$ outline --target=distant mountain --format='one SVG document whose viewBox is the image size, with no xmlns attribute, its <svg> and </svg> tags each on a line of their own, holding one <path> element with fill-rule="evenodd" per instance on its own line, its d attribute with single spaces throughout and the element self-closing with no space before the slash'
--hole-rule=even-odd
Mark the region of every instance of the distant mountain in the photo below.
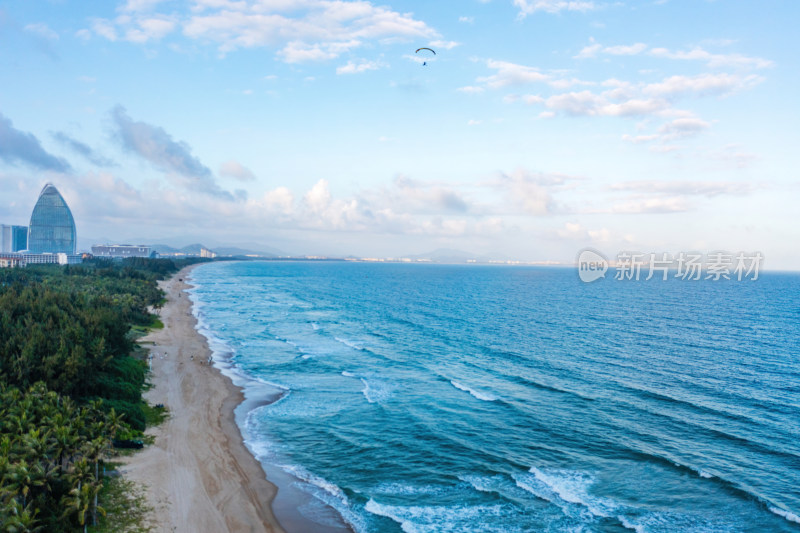
<svg viewBox="0 0 800 533">
<path fill-rule="evenodd" d="M 221 256 L 249 256 L 256 255 L 262 257 L 267 257 L 272 258 L 282 256 L 286 256 L 288 255 L 278 250 L 270 251 L 263 251 L 259 252 L 237 247 L 219 247 L 212 250 Z"/>
<path fill-rule="evenodd" d="M 174 254 L 179 252 L 180 250 L 171 246 L 162 244 L 151 245 L 152 250 L 153 250 L 160 254 Z"/>
<path fill-rule="evenodd" d="M 188 255 L 200 255 L 202 249 L 210 250 L 211 249 L 201 244 L 197 243 L 196 244 L 192 244 L 182 247 L 179 251 Z"/>
<path fill-rule="evenodd" d="M 205 249 L 213 251 L 219 256 L 255 256 L 268 258 L 272 258 L 281 256 L 285 257 L 288 255 L 278 249 L 267 248 L 266 250 L 256 251 L 248 249 L 236 247 L 209 247 L 199 243 L 195 243 L 179 248 L 164 244 L 155 244 L 150 247 L 161 255 L 170 255 L 180 253 L 191 255 L 200 255 L 201 249 Z"/>
<path fill-rule="evenodd" d="M 155 251 L 162 255 L 184 254 L 189 255 L 200 255 L 202 249 L 210 249 L 201 244 L 193 244 L 180 248 L 176 248 L 172 246 L 163 244 L 155 244 L 150 247 Z"/>
</svg>

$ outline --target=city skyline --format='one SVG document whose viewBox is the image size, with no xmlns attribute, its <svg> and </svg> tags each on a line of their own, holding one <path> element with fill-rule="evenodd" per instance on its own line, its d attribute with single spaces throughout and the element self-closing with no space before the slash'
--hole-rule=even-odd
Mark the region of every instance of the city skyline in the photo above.
<svg viewBox="0 0 800 533">
<path fill-rule="evenodd" d="M 74 213 L 84 249 L 91 241 L 221 245 L 279 249 L 293 255 L 401 257 L 447 248 L 500 259 L 572 262 L 580 249 L 591 246 L 611 256 L 622 250 L 666 252 L 726 250 L 763 253 L 765 269 L 800 269 L 794 200 L 800 191 L 792 140 L 799 112 L 793 94 L 799 66 L 793 50 L 793 26 L 800 7 L 788 1 L 759 6 L 743 1 L 570 2 L 553 0 L 473 1 L 455 7 L 406 1 L 383 3 L 312 0 L 302 2 L 129 0 L 100 6 L 67 1 L 33 2 L 0 6 L 0 224 L 27 224 L 38 190 L 53 181 Z M 436 57 L 419 58 L 415 49 L 433 47 Z"/>
</svg>

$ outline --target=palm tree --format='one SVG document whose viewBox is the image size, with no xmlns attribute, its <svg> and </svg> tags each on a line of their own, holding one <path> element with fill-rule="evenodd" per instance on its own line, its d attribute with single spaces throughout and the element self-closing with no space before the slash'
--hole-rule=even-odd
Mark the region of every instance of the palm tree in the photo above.
<svg viewBox="0 0 800 533">
<path fill-rule="evenodd" d="M 105 438 L 99 437 L 84 445 L 84 451 L 88 459 L 94 463 L 94 484 L 99 486 L 100 482 L 99 469 L 99 463 L 108 447 L 108 442 Z M 97 525 L 98 495 L 99 490 L 94 493 L 94 499 L 92 511 L 92 525 Z"/>
<path fill-rule="evenodd" d="M 106 429 L 110 438 L 114 439 L 118 431 L 124 427 L 124 414 L 120 413 L 116 413 L 115 409 L 113 407 L 107 416 L 106 421 Z"/>
<path fill-rule="evenodd" d="M 77 437 L 74 433 L 71 426 L 67 425 L 55 426 L 52 435 L 52 449 L 59 471 L 63 471 L 64 459 L 72 456 L 77 442 Z"/>
<path fill-rule="evenodd" d="M 83 526 L 85 533 L 87 532 L 86 513 L 87 513 L 92 499 L 91 484 L 78 481 L 77 486 L 70 490 L 69 494 L 62 499 L 62 504 L 65 508 L 62 518 L 68 518 L 72 516 L 76 517 L 79 524 Z"/>
<path fill-rule="evenodd" d="M 37 463 L 30 465 L 23 459 L 8 466 L 3 481 L 6 486 L 5 489 L 12 495 L 12 499 L 20 503 L 22 507 L 26 507 L 33 498 L 36 489 L 43 488 L 48 491 L 50 477 L 49 472 L 44 469 L 41 464 Z"/>
<path fill-rule="evenodd" d="M 17 502 L 13 501 L 4 512 L 7 516 L 4 520 L 0 521 L 4 532 L 11 533 L 38 533 L 43 530 L 44 525 L 38 525 L 36 516 L 39 510 L 29 508 L 31 506 L 23 507 Z"/>
</svg>

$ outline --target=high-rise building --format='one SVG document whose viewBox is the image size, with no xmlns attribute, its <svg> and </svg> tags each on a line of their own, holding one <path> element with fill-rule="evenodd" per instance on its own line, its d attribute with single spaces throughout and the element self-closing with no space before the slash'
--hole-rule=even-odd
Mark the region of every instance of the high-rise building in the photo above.
<svg viewBox="0 0 800 533">
<path fill-rule="evenodd" d="M 77 235 L 74 219 L 70 210 L 64 199 L 55 187 L 48 183 L 41 192 L 32 213 L 29 227 L 27 248 L 32 254 L 56 253 L 75 254 Z"/>
<path fill-rule="evenodd" d="M 27 249 L 28 235 L 28 226 L 12 226 L 12 252 L 20 251 Z"/>
<path fill-rule="evenodd" d="M 0 253 L 10 253 L 19 251 L 27 248 L 27 238 L 28 226 L 6 225 L 0 225 Z"/>
</svg>

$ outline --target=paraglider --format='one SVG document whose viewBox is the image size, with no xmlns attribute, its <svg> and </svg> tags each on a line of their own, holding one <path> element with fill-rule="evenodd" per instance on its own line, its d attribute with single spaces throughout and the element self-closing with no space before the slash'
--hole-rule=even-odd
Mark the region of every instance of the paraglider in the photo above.
<svg viewBox="0 0 800 533">
<path fill-rule="evenodd" d="M 433 49 L 425 47 L 422 47 L 417 49 L 415 53 L 417 53 L 417 54 L 421 51 L 429 51 L 431 54 L 436 55 L 436 53 Z M 423 52 L 423 57 L 427 57 L 427 52 Z M 423 66 L 427 65 L 427 61 L 423 61 Z"/>
</svg>

